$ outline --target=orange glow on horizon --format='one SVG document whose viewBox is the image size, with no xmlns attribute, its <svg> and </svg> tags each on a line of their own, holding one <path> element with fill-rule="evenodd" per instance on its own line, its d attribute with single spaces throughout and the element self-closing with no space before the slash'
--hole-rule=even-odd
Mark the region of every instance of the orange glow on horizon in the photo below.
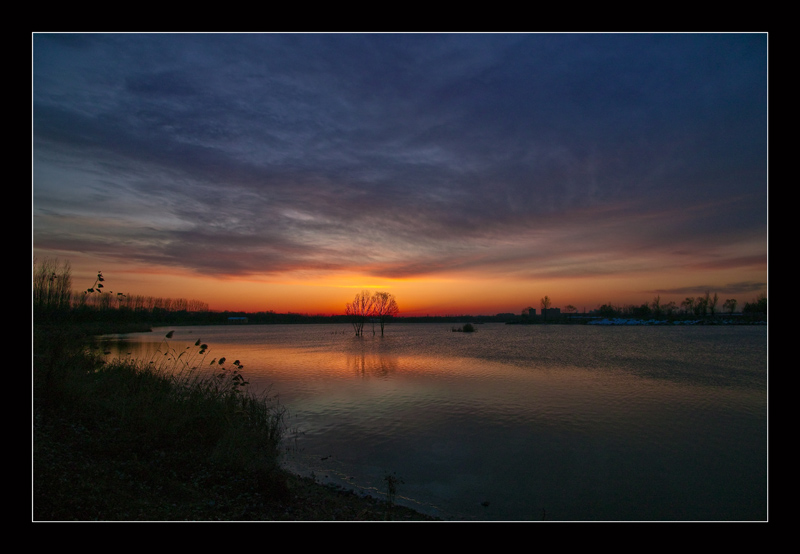
<svg viewBox="0 0 800 554">
<path fill-rule="evenodd" d="M 577 277 L 527 278 L 478 275 L 462 276 L 443 275 L 402 279 L 375 278 L 367 275 L 313 274 L 228 278 L 205 276 L 178 269 L 174 270 L 103 261 L 77 256 L 71 260 L 73 289 L 81 292 L 93 284 L 98 270 L 102 271 L 106 281 L 106 291 L 166 298 L 182 298 L 204 302 L 213 311 L 264 312 L 336 315 L 343 314 L 345 306 L 361 290 L 390 292 L 397 300 L 401 316 L 448 315 L 494 315 L 498 313 L 519 313 L 529 305 L 539 311 L 541 299 L 546 295 L 551 299 L 552 306 L 563 309 L 572 304 L 579 312 L 594 310 L 604 303 L 619 306 L 649 304 L 658 295 L 662 304 L 672 301 L 678 305 L 688 296 L 698 296 L 704 292 L 658 292 L 662 289 L 687 287 L 696 280 L 692 275 L 666 271 L 641 272 L 635 276 L 619 275 Z M 763 281 L 763 268 L 755 267 L 732 276 L 729 271 L 712 272 L 713 283 Z M 720 306 L 726 298 L 735 297 L 741 306 L 765 290 L 736 294 L 720 293 Z"/>
</svg>

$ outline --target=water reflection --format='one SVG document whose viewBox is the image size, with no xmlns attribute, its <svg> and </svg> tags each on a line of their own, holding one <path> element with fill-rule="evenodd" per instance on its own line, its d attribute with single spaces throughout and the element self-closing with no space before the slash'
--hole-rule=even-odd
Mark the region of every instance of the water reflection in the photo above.
<svg viewBox="0 0 800 554">
<path fill-rule="evenodd" d="M 138 336 L 132 339 L 116 336 L 107 336 L 96 339 L 95 343 L 98 350 L 104 353 L 108 360 L 152 360 L 159 351 L 160 343 L 142 340 Z"/>
<path fill-rule="evenodd" d="M 200 334 L 215 356 L 239 357 L 252 387 L 271 387 L 291 413 L 291 424 L 300 431 L 294 451 L 286 458 L 294 469 L 351 487 L 380 491 L 385 472 L 395 472 L 405 481 L 399 492 L 402 500 L 442 517 L 458 519 L 540 519 L 543 509 L 552 519 L 763 519 L 766 515 L 766 330 L 762 328 L 712 329 L 603 329 L 584 327 L 532 328 L 484 325 L 474 334 L 452 333 L 449 326 L 394 325 L 383 339 L 355 338 L 343 332 L 343 325 L 176 329 L 174 348 L 192 344 Z M 106 342 L 122 356 L 151 357 L 164 335 L 155 333 Z"/>
<path fill-rule="evenodd" d="M 365 377 L 386 378 L 392 374 L 397 372 L 400 366 L 400 360 L 399 356 L 386 354 L 382 352 L 371 352 L 363 351 L 359 353 L 353 353 L 349 352 L 344 354 L 346 366 L 358 377 Z"/>
</svg>

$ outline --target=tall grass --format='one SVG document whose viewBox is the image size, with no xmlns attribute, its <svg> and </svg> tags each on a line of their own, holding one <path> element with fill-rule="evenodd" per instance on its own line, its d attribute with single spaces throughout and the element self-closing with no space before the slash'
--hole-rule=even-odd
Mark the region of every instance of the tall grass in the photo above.
<svg viewBox="0 0 800 554">
<path fill-rule="evenodd" d="M 169 332 L 151 359 L 104 361 L 100 355 L 86 350 L 62 360 L 41 358 L 39 369 L 35 362 L 34 391 L 45 410 L 87 425 L 103 426 L 109 430 L 104 447 L 117 455 L 152 456 L 158 453 L 171 461 L 175 468 L 200 460 L 223 465 L 229 471 L 247 471 L 256 478 L 273 476 L 278 466 L 279 448 L 284 429 L 284 411 L 275 398 L 249 390 L 238 360 L 230 364 L 223 358 L 209 360 L 207 345 L 198 342 L 179 352 L 169 344 Z"/>
<path fill-rule="evenodd" d="M 49 258 L 41 261 L 35 260 L 33 268 L 33 307 L 35 311 L 51 312 L 70 308 L 72 295 L 71 267 L 68 262 L 61 263 L 57 260 Z"/>
</svg>

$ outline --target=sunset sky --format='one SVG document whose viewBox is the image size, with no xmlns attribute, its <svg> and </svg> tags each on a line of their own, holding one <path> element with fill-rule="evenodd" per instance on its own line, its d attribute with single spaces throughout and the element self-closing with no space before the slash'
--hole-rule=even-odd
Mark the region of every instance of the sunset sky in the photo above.
<svg viewBox="0 0 800 554">
<path fill-rule="evenodd" d="M 591 310 L 602 304 L 643 304 L 660 295 L 662 303 L 710 292 L 745 303 L 768 291 L 767 34 L 32 34 L 32 244 L 34 257 L 70 261 L 75 289 L 88 289 L 100 269 L 113 292 L 202 300 L 215 310 L 338 313 L 363 288 L 393 292 L 403 315 L 519 312 L 548 294 L 553 306 Z"/>
</svg>

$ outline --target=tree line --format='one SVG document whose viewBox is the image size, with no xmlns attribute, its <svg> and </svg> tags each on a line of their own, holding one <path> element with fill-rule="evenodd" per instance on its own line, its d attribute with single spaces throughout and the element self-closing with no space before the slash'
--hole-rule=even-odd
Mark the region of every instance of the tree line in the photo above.
<svg viewBox="0 0 800 554">
<path fill-rule="evenodd" d="M 660 296 L 656 296 L 652 302 L 635 305 L 616 306 L 611 304 L 603 304 L 596 309 L 584 314 L 610 318 L 621 317 L 639 319 L 645 318 L 668 319 L 692 317 L 701 318 L 714 318 L 720 315 L 732 316 L 738 314 L 748 319 L 764 319 L 767 314 L 767 296 L 761 293 L 754 301 L 744 303 L 740 313 L 736 311 L 740 304 L 734 297 L 722 301 L 718 294 L 708 291 L 704 294 L 696 297 L 688 297 L 679 303 L 673 301 L 663 302 Z M 540 300 L 541 313 L 537 318 L 536 309 L 531 306 L 522 309 L 519 323 L 544 322 L 555 320 L 570 321 L 578 314 L 578 309 L 572 305 L 568 305 L 563 308 L 552 308 L 552 302 L 547 295 Z"/>
<path fill-rule="evenodd" d="M 207 303 L 195 300 L 166 298 L 141 295 L 132 295 L 105 291 L 105 281 L 102 272 L 98 272 L 95 282 L 91 287 L 78 292 L 72 291 L 72 282 L 71 267 L 69 263 L 51 259 L 46 259 L 41 261 L 34 260 L 33 275 L 33 310 L 35 319 L 59 318 L 63 319 L 69 315 L 74 319 L 86 320 L 91 318 L 93 314 L 106 316 L 113 314 L 112 319 L 125 319 L 126 314 L 134 317 L 165 317 L 173 314 L 204 313 L 210 311 Z"/>
<path fill-rule="evenodd" d="M 609 304 L 603 304 L 594 313 L 604 317 L 626 317 L 637 318 L 652 317 L 656 319 L 682 317 L 694 317 L 703 318 L 724 315 L 731 316 L 736 313 L 739 306 L 738 300 L 734 298 L 729 298 L 722 301 L 718 294 L 707 291 L 702 295 L 694 297 L 687 297 L 679 303 L 673 301 L 663 302 L 659 296 L 655 297 L 652 302 L 639 305 L 614 306 Z M 743 305 L 740 313 L 744 316 L 758 317 L 767 315 L 767 298 L 765 294 L 761 294 L 754 300 Z M 577 312 L 574 307 L 568 306 L 566 312 L 571 313 Z"/>
<path fill-rule="evenodd" d="M 698 317 L 716 316 L 720 314 L 734 315 L 739 304 L 738 300 L 734 298 L 729 298 L 723 301 L 716 292 L 706 291 L 703 295 L 695 297 L 686 297 L 679 305 L 672 301 L 662 303 L 659 295 L 649 304 L 644 304 L 635 308 L 634 312 L 644 315 L 651 315 L 655 317 L 672 316 L 679 314 Z M 762 294 L 754 302 L 746 302 L 742 310 L 742 314 L 753 314 L 762 313 L 766 316 L 767 308 L 767 300 L 766 295 Z"/>
</svg>

